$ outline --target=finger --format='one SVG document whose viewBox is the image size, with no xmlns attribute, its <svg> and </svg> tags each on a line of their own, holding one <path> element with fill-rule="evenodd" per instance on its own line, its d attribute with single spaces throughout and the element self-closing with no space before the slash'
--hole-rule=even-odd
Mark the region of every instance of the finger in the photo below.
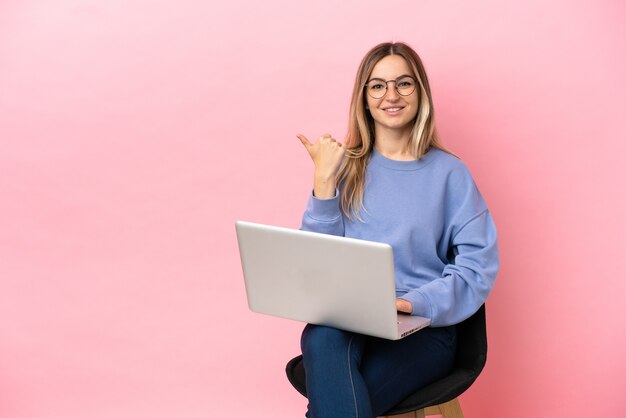
<svg viewBox="0 0 626 418">
<path fill-rule="evenodd" d="M 336 145 L 340 147 L 342 147 L 343 144 L 335 139 L 336 138 L 331 138 L 331 142 Z"/>
<path fill-rule="evenodd" d="M 308 149 L 312 144 L 310 142 L 304 135 L 300 134 L 297 135 L 297 136 L 305 147 Z"/>
</svg>

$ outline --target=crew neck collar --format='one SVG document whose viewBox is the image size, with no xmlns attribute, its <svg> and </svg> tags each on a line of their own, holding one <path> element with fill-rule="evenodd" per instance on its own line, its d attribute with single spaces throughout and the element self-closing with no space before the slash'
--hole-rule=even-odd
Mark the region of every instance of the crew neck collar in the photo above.
<svg viewBox="0 0 626 418">
<path fill-rule="evenodd" d="M 423 156 L 418 160 L 403 161 L 391 159 L 385 156 L 373 147 L 370 162 L 383 167 L 395 170 L 409 171 L 414 170 L 418 170 L 429 164 L 433 159 L 436 152 L 434 148 L 432 148 Z"/>
</svg>

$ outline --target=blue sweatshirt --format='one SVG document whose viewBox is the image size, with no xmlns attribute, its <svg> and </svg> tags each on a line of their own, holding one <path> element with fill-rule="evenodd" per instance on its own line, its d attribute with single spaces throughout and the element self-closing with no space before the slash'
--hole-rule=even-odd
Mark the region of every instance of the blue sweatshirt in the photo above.
<svg viewBox="0 0 626 418">
<path fill-rule="evenodd" d="M 459 323 L 473 314 L 485 301 L 494 283 L 498 269 L 497 239 L 495 225 L 483 199 L 464 163 L 446 152 L 433 148 L 417 161 L 399 161 L 388 159 L 374 149 L 366 170 L 364 193 L 364 208 L 361 212 L 362 221 L 349 219 L 341 212 L 339 197 L 320 199 L 310 195 L 300 229 L 390 244 L 393 249 L 397 296 L 409 301 L 413 308 L 412 314 L 430 318 L 433 326 L 444 326 Z"/>
</svg>

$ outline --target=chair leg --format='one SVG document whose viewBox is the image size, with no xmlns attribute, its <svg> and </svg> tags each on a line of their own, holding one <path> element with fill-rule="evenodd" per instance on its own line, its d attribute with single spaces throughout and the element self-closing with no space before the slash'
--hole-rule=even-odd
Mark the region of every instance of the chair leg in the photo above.
<svg viewBox="0 0 626 418">
<path fill-rule="evenodd" d="M 463 414 L 458 398 L 454 399 L 438 406 L 440 410 L 443 418 L 464 418 Z"/>
<path fill-rule="evenodd" d="M 399 415 L 383 416 L 377 417 L 380 418 L 425 418 L 424 413 L 424 409 L 405 413 Z"/>
<path fill-rule="evenodd" d="M 444 418 L 464 418 L 458 398 L 456 398 L 448 402 L 423 409 L 398 415 L 388 416 L 382 416 L 377 418 L 424 418 L 431 415 L 440 415 Z"/>
<path fill-rule="evenodd" d="M 423 415 L 424 417 L 434 415 L 442 415 L 439 405 L 437 405 L 433 406 L 427 407 L 422 410 L 423 411 Z"/>
</svg>

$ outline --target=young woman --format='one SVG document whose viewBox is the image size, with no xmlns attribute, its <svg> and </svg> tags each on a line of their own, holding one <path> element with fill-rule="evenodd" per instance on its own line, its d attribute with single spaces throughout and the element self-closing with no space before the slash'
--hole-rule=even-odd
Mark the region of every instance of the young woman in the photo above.
<svg viewBox="0 0 626 418">
<path fill-rule="evenodd" d="M 343 145 L 327 133 L 312 144 L 303 134 L 298 136 L 314 162 L 314 188 L 303 217 L 302 229 L 312 231 L 387 243 L 393 247 L 396 276 L 397 310 L 431 318 L 432 326 L 397 341 L 390 341 L 321 326 L 306 325 L 301 342 L 309 403 L 307 416 L 311 418 L 370 418 L 382 414 L 416 390 L 446 375 L 453 365 L 456 346 L 456 324 L 471 316 L 485 301 L 494 283 L 498 267 L 496 230 L 490 214 L 466 166 L 440 144 L 434 122 L 434 112 L 430 89 L 422 62 L 414 50 L 402 43 L 382 43 L 368 52 L 361 63 L 356 78 L 350 111 L 349 132 Z"/>
</svg>

